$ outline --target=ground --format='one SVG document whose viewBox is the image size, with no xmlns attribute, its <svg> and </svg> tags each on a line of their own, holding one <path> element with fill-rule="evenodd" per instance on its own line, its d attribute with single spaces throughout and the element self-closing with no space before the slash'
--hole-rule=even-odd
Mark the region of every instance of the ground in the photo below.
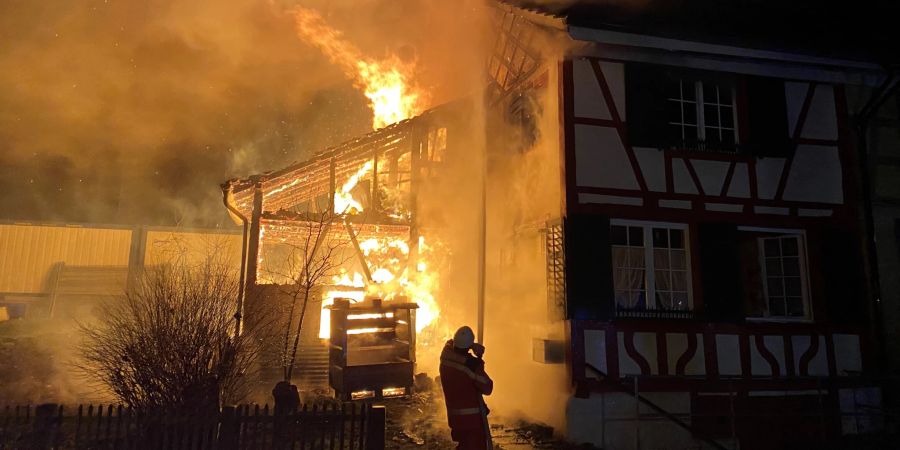
<svg viewBox="0 0 900 450">
<path fill-rule="evenodd" d="M 386 429 L 386 450 L 417 450 L 428 449 L 441 450 L 454 448 L 447 425 L 442 393 L 438 390 L 422 390 L 406 398 L 388 399 L 385 403 L 387 414 Z M 552 428 L 535 424 L 509 420 L 491 416 L 489 420 L 495 449 L 499 450 L 568 449 L 582 449 L 587 450 L 593 448 L 589 446 L 576 446 L 554 438 Z"/>
</svg>

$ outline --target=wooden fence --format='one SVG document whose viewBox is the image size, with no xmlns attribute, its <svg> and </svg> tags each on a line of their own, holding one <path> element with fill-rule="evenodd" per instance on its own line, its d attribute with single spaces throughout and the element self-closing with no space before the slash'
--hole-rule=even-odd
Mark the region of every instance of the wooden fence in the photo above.
<svg viewBox="0 0 900 450">
<path fill-rule="evenodd" d="M 304 405 L 295 412 L 276 415 L 268 406 L 246 405 L 205 412 L 186 410 L 168 410 L 148 413 L 117 405 L 82 405 L 72 409 L 53 404 L 18 406 L 10 406 L 0 409 L 0 449 L 153 449 L 192 450 L 212 449 L 233 450 L 256 449 L 365 450 L 384 449 L 385 411 L 383 407 L 369 404 L 346 403 L 342 404 Z"/>
</svg>

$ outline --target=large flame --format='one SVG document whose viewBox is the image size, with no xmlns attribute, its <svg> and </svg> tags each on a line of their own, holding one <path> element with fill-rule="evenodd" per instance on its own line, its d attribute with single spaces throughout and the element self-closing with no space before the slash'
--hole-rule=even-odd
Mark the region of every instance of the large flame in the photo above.
<svg viewBox="0 0 900 450">
<path fill-rule="evenodd" d="M 418 89 L 411 80 L 415 70 L 415 63 L 402 61 L 395 55 L 380 61 L 363 57 L 362 52 L 355 46 L 343 39 L 343 33 L 328 26 L 318 12 L 298 6 L 294 11 L 298 33 L 302 38 L 318 48 L 351 79 L 370 101 L 370 106 L 373 111 L 373 129 L 378 129 L 422 113 L 427 96 Z"/>
<path fill-rule="evenodd" d="M 349 214 L 356 214 L 363 211 L 363 207 L 358 201 L 353 198 L 351 192 L 359 182 L 361 178 L 371 171 L 374 165 L 372 161 L 367 161 L 364 165 L 345 182 L 341 189 L 335 192 L 334 199 L 334 204 L 335 212 L 340 215 Z"/>
<path fill-rule="evenodd" d="M 416 331 L 419 332 L 435 322 L 441 312 L 434 295 L 438 285 L 438 278 L 436 272 L 430 270 L 431 247 L 426 244 L 424 237 L 419 237 L 417 258 L 413 265 L 409 263 L 410 247 L 408 242 L 399 238 L 371 238 L 360 242 L 360 248 L 369 264 L 372 275 L 372 281 L 367 283 L 364 276 L 356 271 L 352 277 L 345 271 L 332 279 L 333 289 L 326 291 L 324 295 L 319 337 L 324 339 L 329 337 L 330 310 L 326 307 L 333 304 L 335 298 L 348 298 L 355 302 L 362 301 L 365 296 L 372 296 L 389 301 L 398 301 L 405 298 L 418 304 L 416 315 Z"/>
</svg>

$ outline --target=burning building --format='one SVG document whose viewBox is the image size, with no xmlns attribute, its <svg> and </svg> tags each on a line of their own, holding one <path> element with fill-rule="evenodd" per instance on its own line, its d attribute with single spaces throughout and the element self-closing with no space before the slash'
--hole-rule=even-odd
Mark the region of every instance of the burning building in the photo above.
<svg viewBox="0 0 900 450">
<path fill-rule="evenodd" d="M 750 448 L 788 445 L 863 431 L 878 424 L 868 418 L 841 419 L 880 404 L 880 391 L 864 377 L 873 370 L 874 331 L 861 248 L 866 237 L 857 216 L 859 191 L 858 156 L 851 142 L 846 86 L 875 85 L 885 76 L 879 65 L 864 61 L 731 44 L 622 26 L 612 29 L 597 17 L 619 17 L 601 8 L 530 9 L 502 2 L 493 5 L 496 45 L 487 65 L 488 79 L 483 98 L 437 107 L 320 153 L 303 163 L 225 184 L 226 204 L 246 230 L 246 286 L 290 285 L 290 246 L 305 242 L 324 216 L 335 217 L 327 233 L 346 244 L 341 275 L 326 283 L 307 319 L 318 325 L 304 342 L 328 337 L 328 305 L 340 297 L 360 301 L 366 296 L 418 304 L 416 331 L 442 339 L 456 322 L 437 320 L 456 308 L 468 310 L 488 348 L 488 370 L 498 384 L 493 400 L 501 413 L 520 413 L 563 429 L 569 439 L 610 448 L 630 448 L 634 442 Z M 442 246 L 441 229 L 422 224 L 421 214 L 438 203 L 432 187 L 447 183 L 478 187 L 464 204 L 482 219 L 467 222 L 473 241 L 468 267 L 477 267 L 472 299 L 443 296 L 444 276 L 460 268 L 433 265 L 434 257 L 468 250 Z M 447 172 L 449 159 L 473 160 L 468 172 Z M 772 422 L 767 412 L 790 407 L 793 412 Z M 764 425 L 774 431 L 761 436 L 754 431 Z M 345 64 L 349 73 L 368 66 Z"/>
</svg>

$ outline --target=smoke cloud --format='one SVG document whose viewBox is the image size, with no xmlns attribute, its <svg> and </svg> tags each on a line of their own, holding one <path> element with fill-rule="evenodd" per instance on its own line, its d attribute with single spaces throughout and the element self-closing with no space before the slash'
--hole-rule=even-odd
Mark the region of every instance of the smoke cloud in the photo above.
<svg viewBox="0 0 900 450">
<path fill-rule="evenodd" d="M 466 3 L 434 1 L 401 2 L 378 0 L 352 1 L 197 0 L 39 1 L 15 0 L 0 3 L 0 187 L 0 219 L 43 220 L 213 226 L 227 224 L 218 184 L 226 179 L 279 167 L 317 150 L 370 131 L 371 115 L 365 98 L 319 51 L 298 38 L 290 10 L 297 5 L 316 9 L 367 54 L 378 58 L 389 54 L 416 59 L 421 68 L 419 83 L 432 91 L 436 103 L 457 96 L 464 87 L 460 74 L 470 70 L 464 46 L 478 13 Z"/>
</svg>

